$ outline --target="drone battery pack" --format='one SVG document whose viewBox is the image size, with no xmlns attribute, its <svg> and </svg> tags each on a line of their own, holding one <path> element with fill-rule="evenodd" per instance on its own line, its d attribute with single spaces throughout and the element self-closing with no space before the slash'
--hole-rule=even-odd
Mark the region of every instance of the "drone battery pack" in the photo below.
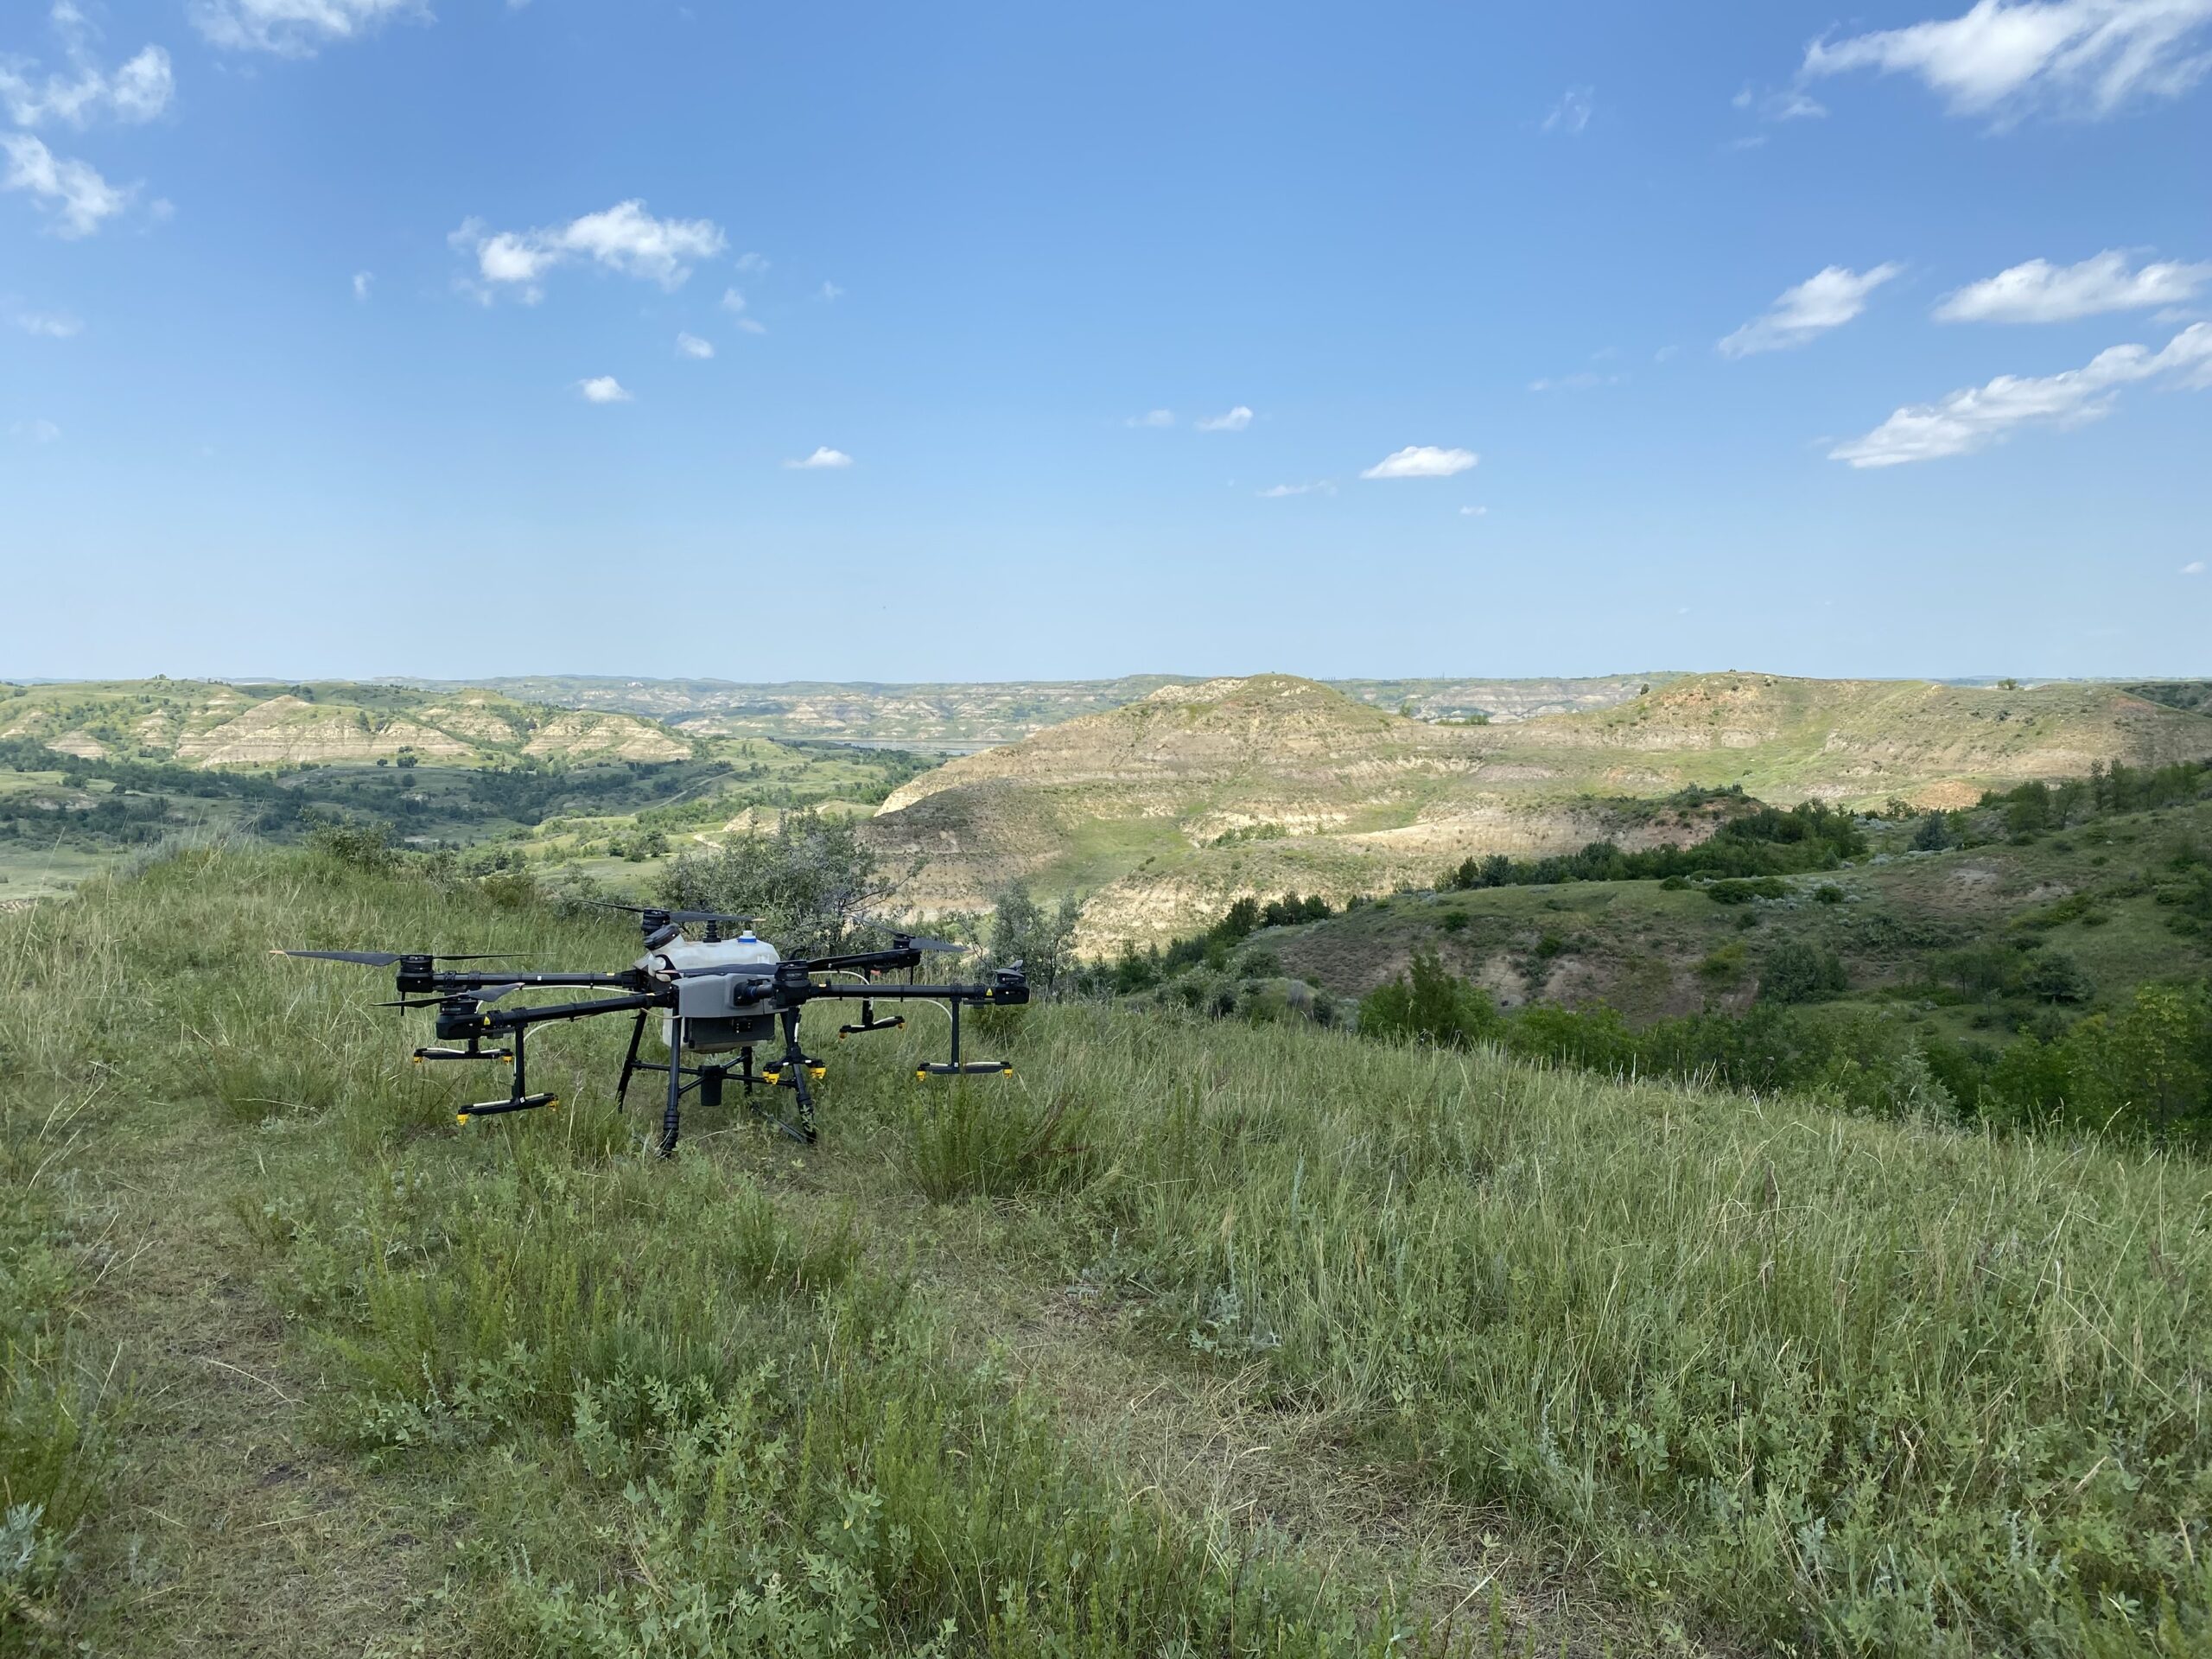
<svg viewBox="0 0 2212 1659">
<path fill-rule="evenodd" d="M 758 976 L 711 973 L 689 975 L 677 982 L 677 1014 L 684 1022 L 686 1047 L 699 1052 L 715 1052 L 770 1044 L 775 1038 L 775 1021 L 763 982 Z M 668 1043 L 670 1021 L 664 1020 L 663 1043 Z"/>
</svg>

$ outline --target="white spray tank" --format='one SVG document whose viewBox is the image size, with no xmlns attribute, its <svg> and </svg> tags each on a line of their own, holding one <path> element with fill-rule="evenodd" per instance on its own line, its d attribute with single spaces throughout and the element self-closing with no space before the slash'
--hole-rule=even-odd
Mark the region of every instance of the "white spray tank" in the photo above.
<svg viewBox="0 0 2212 1659">
<path fill-rule="evenodd" d="M 771 969 L 781 959 L 774 945 L 758 938 L 748 926 L 733 938 L 700 941 L 679 936 L 649 950 L 634 965 L 650 973 L 663 976 L 756 966 Z M 764 1013 L 755 1016 L 687 1020 L 686 1047 L 702 1052 L 724 1052 L 766 1042 L 772 1036 L 772 1019 Z M 661 1045 L 666 1048 L 671 1040 L 674 1015 L 664 1014 L 659 1030 Z"/>
</svg>

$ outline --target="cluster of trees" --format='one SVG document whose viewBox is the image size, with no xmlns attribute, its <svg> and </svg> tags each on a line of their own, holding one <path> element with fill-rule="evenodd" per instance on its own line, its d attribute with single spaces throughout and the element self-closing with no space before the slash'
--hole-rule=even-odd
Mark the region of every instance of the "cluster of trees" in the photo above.
<svg viewBox="0 0 2212 1659">
<path fill-rule="evenodd" d="M 1999 837 L 2020 841 L 2087 824 L 2101 817 L 2145 811 L 2203 798 L 2212 792 L 2212 762 L 2185 761 L 2162 766 L 2135 767 L 2116 761 L 2093 763 L 2088 777 L 2050 783 L 2031 780 L 2009 790 L 1986 791 L 1976 808 L 1922 815 L 1910 845 L 1917 851 L 1936 851 L 1980 844 Z M 1897 802 L 1891 810 L 1893 817 L 1909 816 L 1911 810 Z"/>
<path fill-rule="evenodd" d="M 1809 1008 L 1789 998 L 1764 1001 L 1742 1016 L 1707 1012 L 1631 1028 L 1616 1009 L 1532 1006 L 1505 1014 L 1482 988 L 1449 972 L 1433 952 L 1417 952 L 1409 970 L 1360 1002 L 1357 1027 L 1365 1037 L 1451 1046 L 1491 1046 L 1522 1057 L 1619 1076 L 1668 1076 L 1750 1090 L 1817 1093 L 1850 1109 L 1881 1114 L 1937 1115 L 2013 1128 L 2076 1127 L 2194 1145 L 2212 1144 L 2212 988 L 2203 985 L 2144 985 L 2121 1008 L 2086 1017 L 2044 1039 L 2031 1033 L 1999 1052 L 1955 1043 L 1879 1008 Z"/>
<path fill-rule="evenodd" d="M 1085 981 L 1086 988 L 1124 995 L 1152 989 L 1194 967 L 1205 966 L 1217 972 L 1226 968 L 1232 950 L 1262 929 L 1325 919 L 1336 912 L 1325 898 L 1291 893 L 1264 903 L 1246 896 L 1236 901 L 1220 920 L 1201 933 L 1173 940 L 1166 949 L 1155 945 L 1141 954 L 1129 945 L 1109 968 L 1094 971 Z"/>
<path fill-rule="evenodd" d="M 172 803 L 163 796 L 128 794 L 118 791 L 99 794 L 83 804 L 39 805 L 29 796 L 0 797 L 0 840 L 18 839 L 86 847 L 139 846 L 158 840 L 166 831 L 172 813 Z"/>
<path fill-rule="evenodd" d="M 1851 814 L 1815 802 L 1784 810 L 1765 805 L 1731 818 L 1707 839 L 1686 849 L 1671 844 L 1627 853 L 1611 842 L 1591 842 L 1577 853 L 1519 861 L 1503 855 L 1466 860 L 1439 878 L 1439 889 L 1464 891 L 1495 887 L 1694 877 L 1764 878 L 1833 868 L 1868 851 L 1866 837 Z"/>
</svg>

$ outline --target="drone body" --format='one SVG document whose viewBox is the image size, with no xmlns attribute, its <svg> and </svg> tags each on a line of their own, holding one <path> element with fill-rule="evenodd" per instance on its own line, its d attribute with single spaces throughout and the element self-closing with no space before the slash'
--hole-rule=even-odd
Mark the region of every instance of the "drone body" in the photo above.
<svg viewBox="0 0 2212 1659">
<path fill-rule="evenodd" d="M 636 1073 L 661 1072 L 668 1080 L 658 1150 L 665 1157 L 677 1148 L 683 1096 L 696 1092 L 700 1105 L 720 1105 L 727 1080 L 739 1083 L 750 1106 L 793 1139 L 810 1143 L 817 1138 L 810 1082 L 824 1076 L 823 1064 L 804 1052 L 798 1032 L 806 1003 L 826 999 L 861 1001 L 861 1020 L 840 1027 L 840 1037 L 898 1028 L 903 1017 L 876 1018 L 876 1001 L 931 1001 L 944 1004 L 951 1018 L 951 1054 L 948 1063 L 919 1066 L 916 1077 L 1002 1075 L 1012 1070 L 1006 1062 L 962 1060 L 959 1017 L 963 1007 L 1026 1004 L 1029 988 L 1019 963 L 995 970 L 988 982 L 926 984 L 913 980 L 924 954 L 962 949 L 874 923 L 893 938 L 892 949 L 807 959 L 786 958 L 752 933 L 749 918 L 621 906 L 637 912 L 645 952 L 626 969 L 605 974 L 439 969 L 438 962 L 488 959 L 378 951 L 287 950 L 277 954 L 397 968 L 397 1007 L 435 1007 L 437 1046 L 416 1050 L 416 1060 L 506 1062 L 513 1068 L 509 1094 L 458 1111 L 456 1122 L 558 1105 L 554 1095 L 528 1091 L 526 1034 L 537 1025 L 616 1013 L 631 1013 L 634 1019 L 615 1097 L 619 1110 Z M 607 993 L 578 1001 L 493 1008 L 488 1005 L 519 990 L 572 987 Z M 795 1109 L 787 1116 L 753 1102 L 756 1088 L 792 1090 Z M 658 1015 L 664 1061 L 640 1057 L 648 1023 Z M 693 939 L 684 930 L 689 924 L 703 924 L 704 938 Z M 756 1070 L 756 1050 L 774 1057 Z M 834 974 L 859 983 L 827 981 Z M 904 970 L 904 981 L 881 977 Z"/>
</svg>

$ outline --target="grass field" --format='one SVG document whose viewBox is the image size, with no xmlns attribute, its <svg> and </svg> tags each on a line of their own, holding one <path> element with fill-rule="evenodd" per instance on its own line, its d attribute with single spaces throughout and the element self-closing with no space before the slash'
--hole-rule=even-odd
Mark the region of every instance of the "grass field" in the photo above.
<svg viewBox="0 0 2212 1659">
<path fill-rule="evenodd" d="M 2198 1164 L 1544 1071 L 1308 1030 L 1185 1024 L 1108 1008 L 1041 1008 L 990 1037 L 1020 1067 L 1011 1084 L 918 1095 L 909 1066 L 931 1027 L 831 1049 L 821 1146 L 803 1152 L 729 1113 L 694 1110 L 675 1163 L 646 1160 L 605 1103 L 619 1032 L 568 1027 L 532 1052 L 563 1110 L 453 1128 L 453 1104 L 504 1084 L 405 1063 L 416 1033 L 376 1009 L 381 976 L 269 958 L 275 944 L 519 949 L 564 962 L 623 960 L 628 931 L 300 854 L 188 855 L 0 920 L 7 1549 L 0 1554 L 0 1643 L 114 1653 L 1346 1654 L 1435 1651 L 2196 1654 L 2210 1640 L 2212 1177 Z"/>
</svg>

